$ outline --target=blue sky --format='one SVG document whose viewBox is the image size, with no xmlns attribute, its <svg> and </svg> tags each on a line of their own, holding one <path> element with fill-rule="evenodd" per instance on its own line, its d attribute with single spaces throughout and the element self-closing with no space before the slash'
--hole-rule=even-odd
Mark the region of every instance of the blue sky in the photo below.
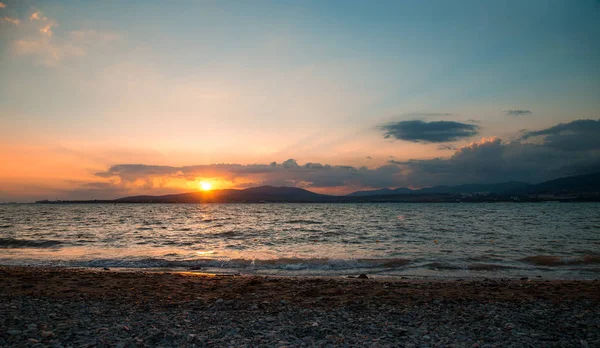
<svg viewBox="0 0 600 348">
<path fill-rule="evenodd" d="M 195 174 L 182 178 L 138 178 L 138 184 L 127 183 L 117 174 L 111 178 L 97 177 L 114 165 L 137 164 L 177 167 L 225 163 L 242 165 L 280 163 L 292 158 L 302 165 L 308 162 L 377 170 L 393 161 L 452 159 L 462 147 L 497 136 L 504 145 L 521 139 L 524 130 L 535 131 L 578 120 L 598 120 L 600 101 L 600 2 L 592 0 L 572 1 L 313 1 L 171 1 L 1 1 L 0 16 L 0 157 L 12 169 L 0 185 L 0 199 L 26 199 L 42 191 L 44 196 L 68 197 L 86 185 L 103 183 L 111 189 L 105 195 L 147 190 L 154 192 L 189 189 L 197 180 L 211 180 L 219 187 L 239 187 L 252 184 L 281 183 L 329 192 L 343 192 L 357 188 L 379 186 L 377 181 L 347 179 L 336 186 L 321 187 L 301 176 L 241 178 L 230 173 Z M 406 121 L 419 121 L 425 124 L 418 132 L 430 132 L 451 122 L 477 127 L 469 136 L 451 137 L 442 144 L 429 138 L 385 136 L 386 125 L 406 126 Z M 409 180 L 412 168 L 401 168 L 379 184 L 418 186 L 444 183 L 441 178 L 419 183 Z M 522 138 L 522 142 L 543 144 L 543 138 Z M 508 110 L 526 110 L 531 112 L 511 114 Z M 543 176 L 525 178 L 542 181 Z"/>
</svg>

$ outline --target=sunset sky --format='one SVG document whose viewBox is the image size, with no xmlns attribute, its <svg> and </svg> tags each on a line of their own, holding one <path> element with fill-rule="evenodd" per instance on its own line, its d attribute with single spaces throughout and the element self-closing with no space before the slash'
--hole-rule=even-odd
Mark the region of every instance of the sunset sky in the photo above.
<svg viewBox="0 0 600 348">
<path fill-rule="evenodd" d="M 359 189 L 389 187 L 422 187 L 443 184 L 486 183 L 516 180 L 534 183 L 558 177 L 600 171 L 600 0 L 432 1 L 20 1 L 0 0 L 0 202 L 46 199 L 105 199 L 137 194 L 163 194 L 199 190 L 201 182 L 210 182 L 213 188 L 241 188 L 261 185 L 296 186 L 323 193 L 344 194 Z"/>
</svg>

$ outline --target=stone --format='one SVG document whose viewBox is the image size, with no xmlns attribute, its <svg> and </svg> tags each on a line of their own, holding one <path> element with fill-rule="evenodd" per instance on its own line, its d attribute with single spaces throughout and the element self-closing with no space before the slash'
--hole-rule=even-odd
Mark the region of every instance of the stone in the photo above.
<svg viewBox="0 0 600 348">
<path fill-rule="evenodd" d="M 6 333 L 9 335 L 14 336 L 19 335 L 23 332 L 21 330 L 11 329 L 13 330 L 8 330 Z"/>
<path fill-rule="evenodd" d="M 361 274 L 356 278 L 361 279 L 368 279 L 368 276 L 365 274 Z"/>
</svg>

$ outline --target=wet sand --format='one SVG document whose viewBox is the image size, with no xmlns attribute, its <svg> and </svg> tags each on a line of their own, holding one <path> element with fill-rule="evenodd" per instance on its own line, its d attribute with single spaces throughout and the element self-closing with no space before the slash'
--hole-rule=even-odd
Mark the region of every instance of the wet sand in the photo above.
<svg viewBox="0 0 600 348">
<path fill-rule="evenodd" d="M 199 272 L 154 272 L 25 267 L 0 267 L 0 346 L 100 346 L 121 344 L 125 346 L 205 346 L 328 346 L 478 346 L 600 346 L 600 281 L 549 281 L 538 279 L 510 280 L 454 280 L 311 278 L 233 276 L 203 274 Z"/>
</svg>

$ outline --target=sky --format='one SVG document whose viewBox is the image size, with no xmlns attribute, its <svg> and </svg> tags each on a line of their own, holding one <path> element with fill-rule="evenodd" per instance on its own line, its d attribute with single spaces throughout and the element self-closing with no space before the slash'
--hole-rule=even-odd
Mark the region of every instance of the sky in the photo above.
<svg viewBox="0 0 600 348">
<path fill-rule="evenodd" d="M 26 202 L 41 199 L 107 199 L 139 194 L 162 194 L 194 191 L 209 183 L 214 189 L 237 188 L 265 185 L 302 187 L 318 193 L 345 194 L 359 189 L 409 187 L 524 181 L 532 183 L 600 170 L 600 0 L 461 1 L 151 1 L 62 1 L 0 0 L 0 202 Z"/>
</svg>

